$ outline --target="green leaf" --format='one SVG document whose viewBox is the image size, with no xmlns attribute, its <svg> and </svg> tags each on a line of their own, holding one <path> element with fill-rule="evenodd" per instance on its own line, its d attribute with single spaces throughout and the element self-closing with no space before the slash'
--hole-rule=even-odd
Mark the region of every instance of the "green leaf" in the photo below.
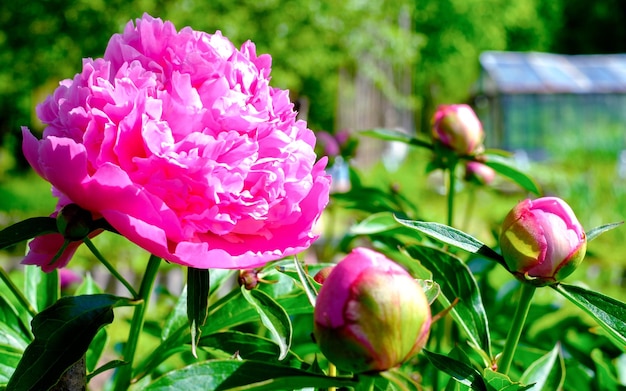
<svg viewBox="0 0 626 391">
<path fill-rule="evenodd" d="M 112 322 L 113 318 L 113 308 L 133 304 L 130 300 L 110 295 L 102 295 L 75 296 L 62 298 L 33 318 L 32 326 L 35 339 L 27 348 L 7 386 L 7 391 L 36 390 L 46 390 L 57 382 L 66 369 L 81 358 L 85 353 L 98 330 L 103 326 Z"/>
<path fill-rule="evenodd" d="M 10 246 L 35 237 L 41 235 L 51 233 L 58 232 L 56 223 L 56 219 L 49 217 L 33 217 L 14 224 L 0 231 L 0 250 Z"/>
<path fill-rule="evenodd" d="M 484 380 L 486 381 L 489 388 L 494 390 L 501 391 L 521 391 L 529 389 L 533 386 L 531 385 L 523 385 L 519 382 L 513 382 L 508 376 L 490 369 L 485 369 L 483 375 Z"/>
<path fill-rule="evenodd" d="M 440 286 L 436 282 L 431 280 L 427 280 L 417 279 L 417 281 L 422 288 L 430 305 L 435 301 L 441 292 Z"/>
<path fill-rule="evenodd" d="M 592 229 L 588 232 L 586 233 L 587 241 L 589 242 L 597 237 L 601 234 L 605 232 L 613 229 L 618 227 L 624 223 L 622 222 L 617 222 L 615 223 L 611 223 L 600 226 Z"/>
<path fill-rule="evenodd" d="M 144 391 L 163 391 L 170 390 L 201 391 L 210 390 L 219 391 L 252 390 L 259 391 L 294 390 L 304 388 L 354 387 L 357 383 L 356 379 L 341 377 L 330 377 L 312 373 L 298 369 L 259 361 L 239 360 L 209 360 L 167 373 L 145 388 Z"/>
<path fill-rule="evenodd" d="M 596 387 L 600 390 L 623 390 L 624 388 L 619 386 L 616 371 L 609 358 L 599 349 L 594 349 L 591 353 L 591 357 L 595 365 L 596 373 Z"/>
<path fill-rule="evenodd" d="M 88 272 L 85 277 L 81 283 L 77 288 L 74 295 L 76 296 L 81 295 L 92 295 L 96 294 L 103 293 L 103 291 L 97 284 L 90 273 Z"/>
<path fill-rule="evenodd" d="M 424 348 L 423 352 L 427 358 L 435 367 L 451 376 L 457 381 L 462 384 L 469 387 L 473 390 L 480 391 L 488 391 L 487 387 L 479 371 L 467 364 L 447 356 L 429 351 Z"/>
<path fill-rule="evenodd" d="M 198 346 L 213 349 L 217 349 L 223 351 L 231 358 L 237 353 L 239 357 L 245 360 L 254 360 L 268 362 L 277 362 L 280 355 L 280 345 L 271 340 L 252 334 L 235 331 L 224 331 L 226 332 L 215 333 L 207 336 L 203 336 L 200 340 Z M 295 358 L 300 361 L 293 353 L 289 353 Z"/>
<path fill-rule="evenodd" d="M 7 343 L 8 339 L 5 334 L 9 333 L 15 337 L 15 340 L 21 342 L 17 345 L 9 344 L 18 347 L 23 350 L 31 340 L 32 336 L 29 325 L 25 323 L 24 319 L 21 318 L 17 310 L 11 302 L 6 298 L 3 291 L 0 295 L 0 339 L 1 343 Z"/>
<path fill-rule="evenodd" d="M 109 341 L 109 336 L 107 331 L 105 328 L 101 328 L 96 334 L 92 341 L 86 354 L 86 368 L 88 372 L 94 371 L 100 360 L 102 356 Z"/>
<path fill-rule="evenodd" d="M 446 244 L 456 247 L 471 253 L 480 255 L 496 261 L 506 268 L 506 264 L 502 256 L 477 239 L 464 232 L 440 223 L 418 221 L 406 220 L 395 216 L 396 220 L 401 224 L 425 234 Z"/>
<path fill-rule="evenodd" d="M 108 370 L 114 369 L 122 366 L 127 364 L 127 362 L 122 360 L 113 360 L 108 362 L 103 365 L 87 375 L 87 380 L 88 382 L 94 377 Z"/>
<path fill-rule="evenodd" d="M 406 248 L 409 255 L 420 262 L 432 272 L 434 280 L 440 285 L 441 293 L 439 297 L 445 306 L 450 306 L 455 299 L 460 300 L 451 310 L 452 315 L 476 347 L 480 347 L 491 358 L 491 348 L 487 316 L 482 301 L 479 288 L 473 275 L 466 264 L 456 257 L 439 249 L 423 246 L 414 245 Z"/>
<path fill-rule="evenodd" d="M 557 344 L 551 351 L 534 362 L 525 370 L 520 379 L 521 383 L 532 385 L 529 389 L 535 391 L 546 390 L 544 391 L 561 390 L 565 379 L 565 366 L 561 351 L 560 344 Z"/>
<path fill-rule="evenodd" d="M 512 164 L 511 160 L 499 155 L 491 154 L 484 154 L 486 160 L 482 162 L 493 169 L 498 173 L 510 179 L 526 190 L 536 195 L 541 195 L 541 191 L 537 183 L 529 176 L 518 169 Z"/>
<path fill-rule="evenodd" d="M 34 306 L 37 311 L 41 311 L 53 304 L 57 301 L 60 295 L 60 287 L 58 271 L 54 270 L 48 273 L 43 272 L 41 267 L 33 265 L 25 265 L 24 270 L 24 293 L 29 302 Z"/>
<path fill-rule="evenodd" d="M 393 368 L 389 370 L 382 372 L 380 375 L 389 381 L 391 384 L 392 389 L 400 391 L 421 391 L 422 388 L 408 374 L 404 373 L 401 369 L 397 368 Z"/>
<path fill-rule="evenodd" d="M 292 327 L 289 315 L 277 302 L 264 292 L 257 289 L 251 290 L 247 290 L 242 285 L 241 291 L 244 298 L 255 308 L 259 315 L 263 324 L 268 330 L 273 340 L 279 345 L 280 349 L 279 359 L 281 360 L 286 357 L 291 345 L 292 333 Z"/>
<path fill-rule="evenodd" d="M 0 385 L 6 385 L 14 372 L 23 354 L 23 351 L 15 350 L 12 346 L 0 345 Z"/>
<path fill-rule="evenodd" d="M 353 235 L 368 235 L 385 232 L 391 230 L 400 226 L 391 212 L 378 212 L 370 215 L 360 222 L 350 227 L 349 233 Z"/>
<path fill-rule="evenodd" d="M 626 352 L 626 313 L 626 304 L 613 298 L 601 294 L 597 292 L 588 290 L 577 286 L 562 284 L 552 285 L 552 287 L 589 315 L 605 330 L 612 341 L 624 352 Z"/>
<path fill-rule="evenodd" d="M 379 139 L 386 141 L 397 141 L 405 143 L 410 145 L 423 147 L 433 151 L 433 145 L 429 142 L 412 137 L 408 134 L 399 130 L 383 128 L 376 128 L 374 129 L 361 131 L 359 134 Z"/>
<path fill-rule="evenodd" d="M 189 324 L 187 314 L 187 285 L 185 285 L 182 290 L 174 307 L 169 313 L 161 332 L 161 339 L 164 341 L 177 330 L 181 327 L 185 325 Z"/>
<path fill-rule="evenodd" d="M 302 284 L 303 289 L 307 296 L 310 302 L 312 307 L 316 307 L 315 306 L 317 295 L 317 289 L 311 281 L 310 276 L 307 274 L 296 256 L 294 256 L 294 265 L 301 284 Z"/>
<path fill-rule="evenodd" d="M 188 266 L 187 283 L 187 315 L 189 322 L 192 344 L 192 353 L 196 358 L 196 346 L 201 334 L 202 328 L 206 322 L 208 314 L 208 301 L 210 290 L 210 273 L 208 269 L 199 269 Z"/>
</svg>

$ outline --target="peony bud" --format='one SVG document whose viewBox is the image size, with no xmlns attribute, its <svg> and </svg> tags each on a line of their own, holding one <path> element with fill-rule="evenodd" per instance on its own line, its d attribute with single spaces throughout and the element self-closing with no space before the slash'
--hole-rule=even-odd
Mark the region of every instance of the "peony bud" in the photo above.
<svg viewBox="0 0 626 391">
<path fill-rule="evenodd" d="M 334 268 L 320 289 L 314 313 L 314 333 L 316 341 L 324 355 L 341 370 L 357 373 L 372 371 L 383 371 L 402 364 L 422 349 L 427 339 L 431 321 L 430 306 L 420 285 L 401 267 L 381 254 L 365 248 L 356 248 L 340 262 Z"/>
<path fill-rule="evenodd" d="M 534 200 L 527 199 L 521 202 L 511 210 L 504 220 L 500 237 L 500 243 L 502 254 L 509 269 L 517 278 L 539 286 L 555 284 L 573 272 L 583 259 L 586 251 L 586 234 L 571 208 L 563 200 L 553 197 L 545 197 Z"/>
<path fill-rule="evenodd" d="M 434 140 L 462 155 L 470 155 L 478 152 L 482 144 L 484 137 L 484 132 L 480 121 L 470 106 L 463 104 L 455 105 L 443 105 L 439 106 L 434 116 L 433 121 L 432 133 Z"/>
<path fill-rule="evenodd" d="M 61 233 L 65 239 L 72 241 L 82 240 L 89 235 L 93 221 L 92 214 L 88 211 L 75 204 L 67 204 L 59 212 L 56 218 L 56 222 L 59 233 Z"/>
<path fill-rule="evenodd" d="M 488 185 L 492 183 L 495 178 L 495 171 L 490 167 L 482 163 L 475 161 L 468 161 L 465 166 L 465 181 L 472 182 L 481 185 Z"/>
<path fill-rule="evenodd" d="M 324 284 L 324 283 L 330 274 L 334 267 L 335 266 L 328 266 L 321 269 L 315 274 L 314 279 L 318 284 Z"/>
<path fill-rule="evenodd" d="M 255 289 L 260 281 L 259 275 L 259 271 L 256 269 L 244 269 L 239 271 L 239 275 L 238 280 L 240 286 L 244 286 L 246 290 L 250 290 Z"/>
</svg>

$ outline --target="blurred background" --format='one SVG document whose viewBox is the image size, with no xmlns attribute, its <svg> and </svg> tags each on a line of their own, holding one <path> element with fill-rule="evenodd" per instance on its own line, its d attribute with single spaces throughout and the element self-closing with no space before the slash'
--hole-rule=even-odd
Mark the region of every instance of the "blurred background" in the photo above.
<svg viewBox="0 0 626 391">
<path fill-rule="evenodd" d="M 81 71 L 81 58 L 102 56 L 110 36 L 144 13 L 172 21 L 179 30 L 185 26 L 211 33 L 218 29 L 237 46 L 249 39 L 256 43 L 258 53 L 270 53 L 273 58 L 272 84 L 287 90 L 311 129 L 333 133 L 343 130 L 351 132 L 378 127 L 397 128 L 412 134 L 428 134 L 435 106 L 444 103 L 469 103 L 475 108 L 487 130 L 486 146 L 514 151 L 521 165 L 537 178 L 547 194 L 556 194 L 569 202 L 587 228 L 623 219 L 626 209 L 626 153 L 622 153 L 626 123 L 626 58 L 619 53 L 626 53 L 626 2 L 619 0 L 366 0 L 210 0 L 138 0 L 35 0 L 27 2 L 3 1 L 0 7 L 0 228 L 29 216 L 47 215 L 54 210 L 55 199 L 50 196 L 49 186 L 34 175 L 21 156 L 21 125 L 41 131 L 34 109 L 61 81 Z M 363 180 L 384 190 L 393 185 L 419 205 L 433 203 L 435 207 L 422 208 L 423 218 L 441 221 L 445 203 L 423 173 L 430 156 L 425 152 L 394 147 L 362 137 L 352 165 L 364 171 Z M 623 294 L 626 236 L 622 227 L 601 237 L 590 246 L 589 268 L 585 270 Z M 524 194 L 505 186 L 476 198 L 476 216 L 495 226 Z M 14 249 L 8 262 L 15 264 L 24 248 Z"/>
</svg>

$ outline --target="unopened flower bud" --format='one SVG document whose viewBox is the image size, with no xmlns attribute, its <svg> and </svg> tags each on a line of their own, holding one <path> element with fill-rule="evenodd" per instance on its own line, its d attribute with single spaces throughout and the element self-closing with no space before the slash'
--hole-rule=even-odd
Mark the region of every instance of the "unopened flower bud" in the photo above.
<svg viewBox="0 0 626 391">
<path fill-rule="evenodd" d="M 87 237 L 91 230 L 91 226 L 93 222 L 92 213 L 75 204 L 67 204 L 59 212 L 56 219 L 57 228 L 64 238 L 71 241 L 78 241 Z"/>
<path fill-rule="evenodd" d="M 251 290 L 256 288 L 260 281 L 259 275 L 258 274 L 258 270 L 254 269 L 243 269 L 245 270 L 240 270 L 238 279 L 240 286 L 244 286 L 246 290 Z"/>
<path fill-rule="evenodd" d="M 488 166 L 482 163 L 475 161 L 468 161 L 465 166 L 465 180 L 482 185 L 488 185 L 492 183 L 495 178 L 495 170 Z"/>
<path fill-rule="evenodd" d="M 504 220 L 500 237 L 500 245 L 503 257 L 510 271 L 519 279 L 537 286 L 551 285 L 560 281 L 573 272 L 583 259 L 586 251 L 586 234 L 571 208 L 561 199 L 554 197 L 546 197 L 533 200 L 528 199 L 521 202 L 511 210 Z"/>
<path fill-rule="evenodd" d="M 356 248 L 341 261 L 334 268 L 320 289 L 314 312 L 314 333 L 316 341 L 325 357 L 341 370 L 357 373 L 386 370 L 401 365 L 421 350 L 427 340 L 431 321 L 431 314 L 428 301 L 420 285 L 401 267 L 381 254 L 365 248 Z"/>
<path fill-rule="evenodd" d="M 482 145 L 484 137 L 484 132 L 480 121 L 470 106 L 463 104 L 455 105 L 443 105 L 439 106 L 433 118 L 432 134 L 434 140 L 462 155 L 470 155 L 478 152 Z"/>
<path fill-rule="evenodd" d="M 316 273 L 314 277 L 313 277 L 316 282 L 320 284 L 324 284 L 324 283 L 330 274 L 334 267 L 335 266 L 328 266 L 321 269 Z"/>
</svg>

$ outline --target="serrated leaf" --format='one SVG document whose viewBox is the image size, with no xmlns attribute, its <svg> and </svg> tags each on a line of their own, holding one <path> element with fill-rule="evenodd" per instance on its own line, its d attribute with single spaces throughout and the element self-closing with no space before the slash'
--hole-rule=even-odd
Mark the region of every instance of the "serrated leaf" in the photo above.
<svg viewBox="0 0 626 391">
<path fill-rule="evenodd" d="M 624 352 L 626 352 L 626 313 L 626 304 L 613 298 L 603 295 L 598 292 L 592 291 L 576 286 L 564 284 L 558 284 L 551 286 L 557 291 L 589 315 L 605 330 L 612 341 Z"/>
<path fill-rule="evenodd" d="M 479 371 L 467 364 L 447 356 L 429 351 L 424 348 L 423 352 L 429 361 L 438 369 L 446 373 L 462 384 L 469 387 L 473 390 L 480 391 L 488 391 L 487 387 Z"/>
<path fill-rule="evenodd" d="M 356 379 L 341 377 L 330 377 L 312 373 L 298 369 L 259 361 L 237 360 L 211 360 L 189 366 L 167 373 L 145 388 L 144 391 L 163 391 L 175 389 L 189 391 L 203 391 L 207 390 L 222 391 L 249 390 L 259 391 L 292 390 L 305 388 L 354 387 L 357 383 Z"/>
<path fill-rule="evenodd" d="M 267 328 L 272 338 L 280 347 L 280 351 L 279 360 L 284 359 L 290 349 L 292 336 L 292 327 L 289 315 L 277 302 L 265 293 L 257 289 L 253 290 L 246 290 L 244 286 L 240 288 L 243 296 L 255 309 L 258 313 L 264 326 Z"/>
<path fill-rule="evenodd" d="M 439 223 L 419 221 L 407 220 L 396 216 L 395 219 L 401 224 L 418 231 L 446 244 L 459 248 L 468 252 L 486 257 L 499 263 L 506 268 L 506 264 L 502 256 L 477 239 L 466 233 L 457 229 Z"/>
<path fill-rule="evenodd" d="M 509 159 L 498 155 L 490 154 L 484 154 L 485 160 L 481 162 L 490 167 L 503 176 L 507 177 L 524 189 L 536 195 L 541 195 L 541 190 L 535 180 L 525 173 L 516 168 Z"/>
<path fill-rule="evenodd" d="M 434 281 L 438 283 L 441 289 L 440 299 L 444 301 L 444 305 L 449 306 L 456 299 L 460 300 L 451 310 L 453 317 L 465 332 L 475 346 L 479 347 L 491 357 L 491 348 L 487 316 L 482 301 L 479 288 L 473 275 L 466 264 L 456 257 L 438 249 L 416 245 L 405 248 L 410 256 L 419 261 L 432 272 Z"/>
<path fill-rule="evenodd" d="M 192 341 L 192 353 L 196 358 L 196 346 L 201 334 L 202 328 L 206 322 L 208 314 L 208 301 L 210 290 L 210 273 L 208 269 L 199 269 L 188 266 L 187 283 L 187 315 L 189 322 L 190 330 Z"/>
<path fill-rule="evenodd" d="M 57 382 L 66 369 L 81 358 L 85 353 L 98 330 L 103 326 L 112 322 L 113 318 L 113 308 L 133 304 L 129 299 L 102 294 L 100 295 L 74 296 L 62 298 L 33 318 L 32 327 L 35 340 L 26 348 L 25 352 L 7 386 L 7 391 L 38 390 L 46 390 Z"/>
<path fill-rule="evenodd" d="M 56 219 L 49 217 L 33 217 L 14 224 L 0 231 L 0 249 L 2 249 L 33 238 L 40 235 L 57 232 L 58 230 L 56 223 Z"/>
<path fill-rule="evenodd" d="M 624 223 L 622 222 L 617 222 L 615 223 L 611 223 L 600 226 L 592 229 L 588 232 L 586 234 L 587 242 L 589 242 L 597 237 L 603 233 L 618 227 Z"/>
<path fill-rule="evenodd" d="M 532 385 L 529 389 L 535 391 L 549 391 L 562 389 L 565 377 L 565 366 L 561 352 L 560 344 L 557 344 L 551 351 L 534 362 L 525 370 L 520 379 L 521 383 Z"/>
</svg>

